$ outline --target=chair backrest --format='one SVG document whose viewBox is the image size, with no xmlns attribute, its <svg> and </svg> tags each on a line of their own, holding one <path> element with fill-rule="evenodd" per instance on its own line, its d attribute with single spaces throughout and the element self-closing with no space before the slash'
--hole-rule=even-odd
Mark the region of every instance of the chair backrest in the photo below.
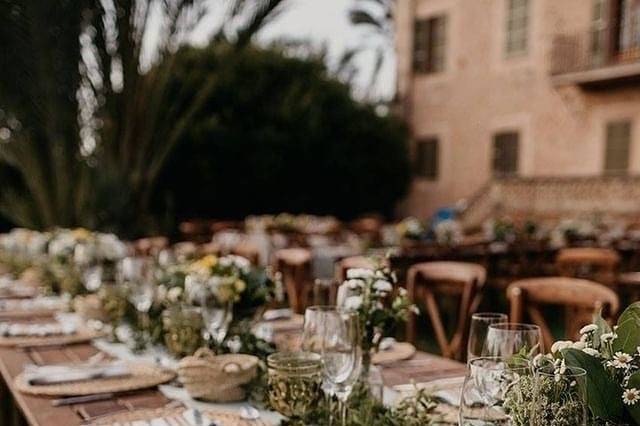
<svg viewBox="0 0 640 426">
<path fill-rule="evenodd" d="M 523 322 L 526 313 L 533 322 L 541 328 L 543 340 L 546 349 L 550 348 L 554 340 L 553 336 L 541 310 L 544 305 L 559 305 L 565 307 L 565 338 L 577 338 L 581 327 L 591 322 L 593 313 L 602 310 L 603 316 L 608 319 L 612 319 L 617 314 L 620 304 L 619 299 L 615 292 L 602 284 L 582 279 L 562 277 L 546 277 L 526 279 L 513 282 L 507 289 L 507 296 L 510 302 L 510 321 L 515 322 Z"/>
<path fill-rule="evenodd" d="M 148 256 L 152 255 L 155 256 L 161 251 L 169 246 L 169 242 L 168 238 L 161 236 L 155 237 L 150 237 L 139 239 L 134 242 L 134 247 L 137 254 Z"/>
<path fill-rule="evenodd" d="M 376 269 L 376 261 L 370 257 L 362 256 L 349 256 L 351 257 L 346 257 L 336 262 L 335 267 L 335 279 L 338 284 L 341 284 L 346 278 L 346 274 L 347 270 L 352 269 Z"/>
<path fill-rule="evenodd" d="M 278 250 L 274 252 L 274 270 L 282 274 L 282 279 L 284 284 L 291 309 L 297 313 L 303 313 L 308 303 L 310 291 L 312 290 L 311 273 L 311 264 L 312 256 L 309 250 L 302 248 L 287 248 Z"/>
<path fill-rule="evenodd" d="M 615 276 L 620 260 L 619 254 L 614 250 L 606 248 L 567 248 L 559 251 L 556 260 L 556 265 L 559 275 L 568 277 L 589 279 L 603 284 L 612 285 L 615 283 Z"/>
<path fill-rule="evenodd" d="M 486 281 L 486 270 L 481 265 L 463 262 L 424 262 L 411 266 L 407 274 L 407 289 L 409 297 L 415 302 L 423 301 L 432 324 L 440 348 L 443 356 L 451 358 L 461 359 L 463 355 L 463 349 L 469 317 L 477 308 L 481 300 L 481 291 Z M 447 336 L 436 297 L 444 295 L 453 296 L 459 299 L 458 314 L 456 323 L 451 340 Z M 415 340 L 416 331 L 415 316 L 411 315 L 407 325 L 407 338 L 410 342 Z"/>
</svg>

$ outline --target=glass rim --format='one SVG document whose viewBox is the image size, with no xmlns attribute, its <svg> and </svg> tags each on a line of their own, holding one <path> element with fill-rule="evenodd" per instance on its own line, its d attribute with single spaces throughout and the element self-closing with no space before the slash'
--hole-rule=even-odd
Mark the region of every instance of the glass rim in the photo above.
<svg viewBox="0 0 640 426">
<path fill-rule="evenodd" d="M 541 328 L 537 325 L 528 323 L 504 322 L 489 324 L 489 329 L 493 329 L 501 331 L 514 331 L 512 332 L 521 331 L 535 331 L 540 332 Z"/>
<path fill-rule="evenodd" d="M 560 374 L 561 377 L 574 378 L 586 377 L 587 371 L 580 367 L 567 365 L 564 373 Z M 556 367 L 552 365 L 545 365 L 547 366 L 542 366 L 535 369 L 536 374 L 547 377 L 555 377 L 556 375 L 555 373 Z"/>
<path fill-rule="evenodd" d="M 483 319 L 488 318 L 486 319 L 499 318 L 508 318 L 508 315 L 504 313 L 494 312 L 480 312 L 472 314 L 471 318 L 474 319 Z"/>
<path fill-rule="evenodd" d="M 267 365 L 272 369 L 291 372 L 304 372 L 320 370 L 322 367 L 322 355 L 308 351 L 287 351 L 285 352 L 278 352 L 268 355 L 267 360 Z M 302 365 L 291 365 L 290 361 L 299 361 L 306 363 Z"/>
<path fill-rule="evenodd" d="M 306 308 L 304 314 L 306 317 L 307 310 L 314 313 L 318 313 L 335 312 L 342 315 L 346 315 L 350 317 L 356 317 L 358 312 L 349 311 L 343 308 L 336 305 L 314 305 Z"/>
<path fill-rule="evenodd" d="M 494 367 L 496 368 L 489 367 L 479 366 L 475 365 L 482 361 L 488 361 L 501 362 L 507 365 L 514 370 L 527 370 L 533 372 L 533 365 L 530 360 L 522 359 L 514 359 L 513 357 L 501 356 L 482 356 L 473 358 L 468 361 L 469 367 L 473 366 L 479 368 L 487 370 L 501 370 L 504 368 Z M 510 365 L 508 362 L 512 360 L 519 362 L 521 364 L 515 365 Z"/>
</svg>

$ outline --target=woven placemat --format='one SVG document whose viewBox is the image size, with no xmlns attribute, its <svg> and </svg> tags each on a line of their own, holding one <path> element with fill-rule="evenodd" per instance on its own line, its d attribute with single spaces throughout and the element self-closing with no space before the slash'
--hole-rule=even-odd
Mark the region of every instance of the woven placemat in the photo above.
<svg viewBox="0 0 640 426">
<path fill-rule="evenodd" d="M 372 362 L 375 364 L 386 364 L 398 361 L 409 359 L 415 355 L 416 349 L 411 343 L 405 342 L 396 342 L 387 350 L 376 352 L 372 357 Z"/>
<path fill-rule="evenodd" d="M 77 396 L 101 393 L 109 393 L 129 391 L 143 389 L 153 387 L 167 382 L 171 380 L 175 377 L 175 372 L 155 366 L 151 364 L 132 363 L 128 365 L 131 375 L 124 377 L 116 377 L 67 383 L 44 385 L 33 385 L 29 384 L 23 372 L 15 378 L 15 386 L 21 392 L 35 395 L 58 396 Z"/>
<path fill-rule="evenodd" d="M 158 418 L 164 418 L 169 420 L 169 424 L 187 424 L 185 423 L 180 423 L 178 419 L 187 408 L 181 407 L 178 408 L 144 409 L 107 415 L 86 424 L 89 426 L 111 426 L 117 424 L 124 424 L 137 421 L 149 421 Z M 233 412 L 212 410 L 202 410 L 204 416 L 222 426 L 269 426 L 271 424 L 261 419 L 255 420 L 245 420 L 241 418 L 239 414 Z"/>
<path fill-rule="evenodd" d="M 31 347 L 48 346 L 60 346 L 78 343 L 87 342 L 95 338 L 102 337 L 104 333 L 85 328 L 80 328 L 75 333 L 64 335 L 34 336 L 0 336 L 0 347 L 27 346 Z"/>
</svg>

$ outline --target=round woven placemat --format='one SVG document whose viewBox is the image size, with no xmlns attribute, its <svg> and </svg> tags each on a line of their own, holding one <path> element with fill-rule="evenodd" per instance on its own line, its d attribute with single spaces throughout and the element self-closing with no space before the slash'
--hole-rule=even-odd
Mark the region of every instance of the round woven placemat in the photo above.
<svg viewBox="0 0 640 426">
<path fill-rule="evenodd" d="M 180 416 L 186 410 L 183 406 L 178 408 L 144 409 L 107 415 L 88 423 L 87 426 L 104 426 L 118 424 L 124 424 L 137 421 L 149 421 L 153 419 L 160 418 L 170 419 Z M 204 410 L 202 413 L 210 420 L 215 422 L 221 426 L 270 426 L 270 423 L 260 419 L 256 420 L 245 420 L 241 418 L 239 414 L 233 412 L 225 411 Z M 179 424 L 176 420 L 168 424 Z"/>
<path fill-rule="evenodd" d="M 21 392 L 35 395 L 58 396 L 78 396 L 98 393 L 119 392 L 150 388 L 169 381 L 175 377 L 175 372 L 148 364 L 131 363 L 129 366 L 130 375 L 125 377 L 117 377 L 58 384 L 44 385 L 33 385 L 29 384 L 23 372 L 15 378 L 15 386 Z"/>
<path fill-rule="evenodd" d="M 372 362 L 375 364 L 385 364 L 408 359 L 412 357 L 416 353 L 416 349 L 411 343 L 405 342 L 395 342 L 388 350 L 380 351 L 372 355 Z"/>
<path fill-rule="evenodd" d="M 80 328 L 75 333 L 66 335 L 32 336 L 0 336 L 0 347 L 25 346 L 33 347 L 44 346 L 59 346 L 85 342 L 102 336 L 105 334 L 86 328 Z"/>
</svg>

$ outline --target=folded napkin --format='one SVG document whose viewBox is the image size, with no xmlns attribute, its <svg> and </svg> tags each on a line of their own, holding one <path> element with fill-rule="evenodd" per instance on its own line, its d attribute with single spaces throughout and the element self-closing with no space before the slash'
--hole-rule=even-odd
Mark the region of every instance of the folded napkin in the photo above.
<svg viewBox="0 0 640 426">
<path fill-rule="evenodd" d="M 272 321 L 282 319 L 287 319 L 292 317 L 293 313 L 291 309 L 287 308 L 280 309 L 272 309 L 265 311 L 262 318 L 266 321 Z"/>
<path fill-rule="evenodd" d="M 9 337 L 42 337 L 60 335 L 70 335 L 75 333 L 77 329 L 75 323 L 47 323 L 37 324 L 15 323 L 5 322 L 0 324 L 0 336 Z"/>
<path fill-rule="evenodd" d="M 464 382 L 465 377 L 450 377 L 421 383 L 400 385 L 394 386 L 394 390 L 404 393 L 409 392 L 413 392 L 416 388 L 421 389 L 425 389 L 429 394 L 445 403 L 455 407 L 459 407 L 460 403 L 461 390 Z"/>
<path fill-rule="evenodd" d="M 64 308 L 66 303 L 64 299 L 59 297 L 40 297 L 42 298 L 19 300 L 0 300 L 0 309 L 9 310 L 37 310 L 41 309 L 52 310 L 60 309 Z"/>
<path fill-rule="evenodd" d="M 385 351 L 393 349 L 393 347 L 397 342 L 395 338 L 391 337 L 386 337 L 381 340 L 379 346 L 379 350 L 381 351 Z"/>
<path fill-rule="evenodd" d="M 49 385 L 108 378 L 125 377 L 131 374 L 127 365 L 119 361 L 115 362 L 98 364 L 87 363 L 72 365 L 47 365 L 43 366 L 27 365 L 24 372 L 27 380 L 30 385 Z"/>
</svg>

